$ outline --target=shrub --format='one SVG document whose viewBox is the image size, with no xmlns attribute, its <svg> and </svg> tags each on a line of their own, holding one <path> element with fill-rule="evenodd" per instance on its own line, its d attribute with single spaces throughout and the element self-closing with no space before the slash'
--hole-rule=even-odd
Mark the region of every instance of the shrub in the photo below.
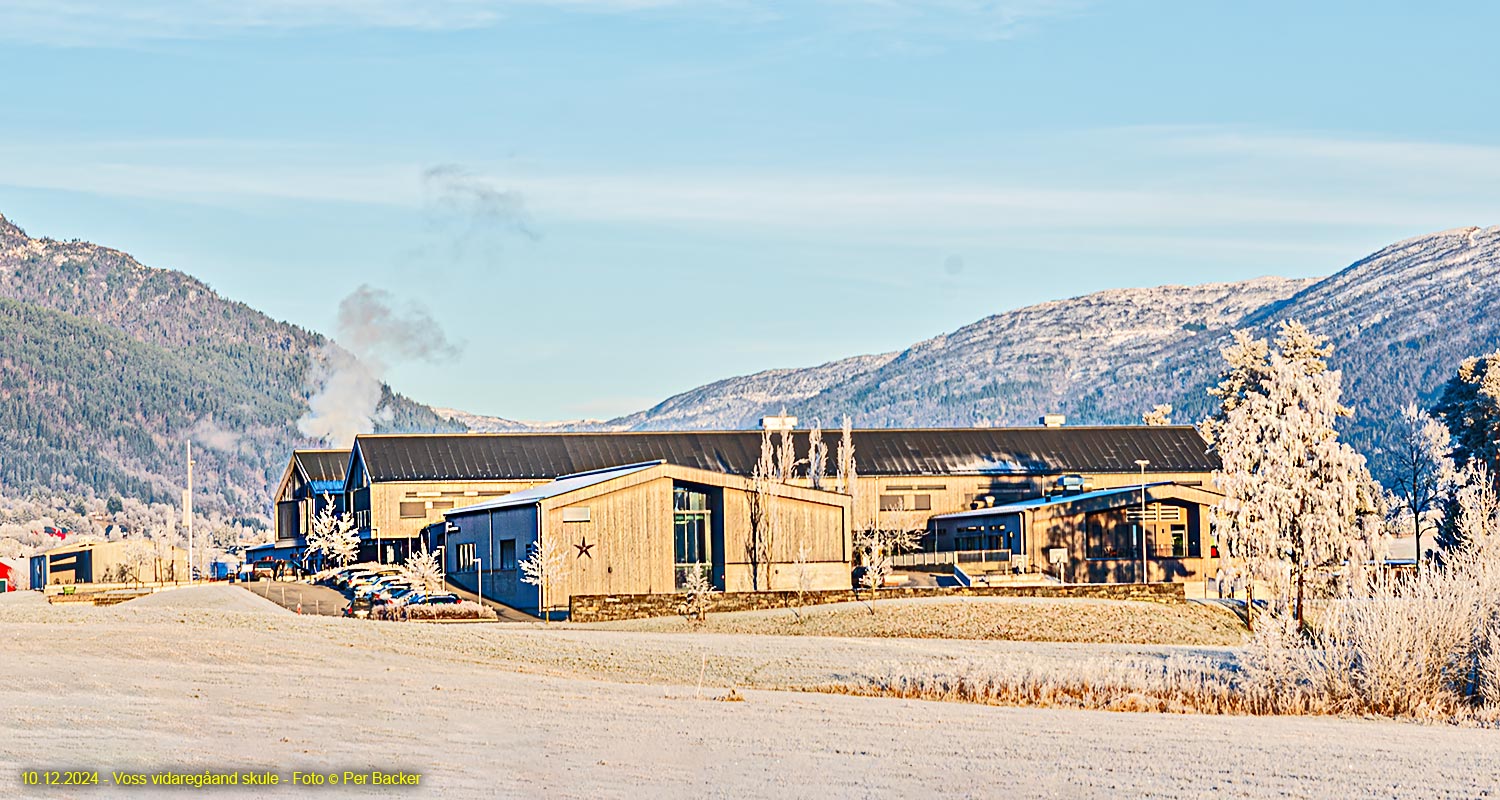
<svg viewBox="0 0 1500 800">
<path fill-rule="evenodd" d="M 493 609 L 481 606 L 477 603 L 465 600 L 456 604 L 385 605 L 376 607 L 372 613 L 372 618 L 393 621 L 473 620 L 490 620 L 497 619 L 497 614 Z"/>
</svg>

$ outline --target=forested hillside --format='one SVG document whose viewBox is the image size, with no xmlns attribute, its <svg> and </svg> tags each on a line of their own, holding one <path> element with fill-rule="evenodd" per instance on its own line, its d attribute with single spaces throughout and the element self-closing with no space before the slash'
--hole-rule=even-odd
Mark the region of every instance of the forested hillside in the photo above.
<svg viewBox="0 0 1500 800">
<path fill-rule="evenodd" d="M 294 421 L 307 410 L 306 375 L 310 354 L 325 341 L 317 334 L 270 318 L 245 305 L 222 298 L 202 282 L 180 272 L 145 267 L 123 252 L 86 243 L 33 239 L 0 216 L 0 394 L 0 490 L 15 493 L 35 489 L 175 501 L 185 481 L 184 443 L 194 441 L 199 505 L 239 514 L 266 514 L 270 493 L 292 447 L 316 444 L 298 432 Z M 461 430 L 462 426 L 440 419 L 426 407 L 386 391 L 389 430 Z"/>
</svg>

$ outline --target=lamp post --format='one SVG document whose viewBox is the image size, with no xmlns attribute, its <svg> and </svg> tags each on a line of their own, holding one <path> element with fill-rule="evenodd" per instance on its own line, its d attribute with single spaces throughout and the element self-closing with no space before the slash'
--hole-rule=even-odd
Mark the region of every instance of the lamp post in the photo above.
<svg viewBox="0 0 1500 800">
<path fill-rule="evenodd" d="M 482 558 L 476 557 L 474 560 L 476 572 L 476 592 L 481 609 L 483 604 L 482 593 Z"/>
<path fill-rule="evenodd" d="M 1138 525 L 1139 537 L 1139 546 L 1141 553 L 1141 583 L 1147 583 L 1149 579 L 1147 573 L 1148 565 L 1146 551 L 1146 534 L 1145 530 L 1146 512 L 1146 494 L 1145 469 L 1151 462 L 1146 459 L 1138 459 L 1134 462 L 1140 469 L 1141 512 Z"/>
</svg>

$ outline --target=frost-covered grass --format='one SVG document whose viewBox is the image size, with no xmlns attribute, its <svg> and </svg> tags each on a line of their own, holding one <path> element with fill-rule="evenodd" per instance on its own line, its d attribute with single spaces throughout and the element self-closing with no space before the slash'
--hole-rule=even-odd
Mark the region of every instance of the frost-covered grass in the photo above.
<svg viewBox="0 0 1500 800">
<path fill-rule="evenodd" d="M 831 683 L 821 689 L 835 693 L 970 702 L 1000 705 L 1191 713 L 1267 715 L 1353 715 L 1494 725 L 1500 724 L 1500 565 L 1489 559 L 1456 559 L 1445 567 L 1430 567 L 1418 575 L 1378 581 L 1356 593 L 1317 603 L 1304 629 L 1288 614 L 1261 615 L 1253 636 L 1236 663 L 1199 657 L 1079 659 L 1065 663 L 1033 664 L 1022 661 L 969 661 L 932 666 L 908 664 L 857 680 Z"/>
<path fill-rule="evenodd" d="M 589 626 L 620 630 L 727 633 L 760 635 L 1040 641 L 1117 644 L 1239 645 L 1247 640 L 1247 631 L 1237 616 L 1221 606 L 1201 603 L 1169 604 L 1082 599 L 1030 598 L 924 598 L 836 604 L 790 609 L 708 614 L 702 622 L 676 617 L 606 623 Z"/>
</svg>

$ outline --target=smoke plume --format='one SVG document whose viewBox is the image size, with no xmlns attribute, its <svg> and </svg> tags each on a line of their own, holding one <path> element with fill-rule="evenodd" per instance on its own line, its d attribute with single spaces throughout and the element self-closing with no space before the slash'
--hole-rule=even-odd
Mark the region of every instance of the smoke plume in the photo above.
<svg viewBox="0 0 1500 800">
<path fill-rule="evenodd" d="M 385 371 L 394 363 L 406 361 L 439 362 L 456 358 L 460 348 L 448 340 L 435 319 L 425 309 L 411 304 L 398 311 L 389 292 L 362 284 L 339 303 L 336 337 L 314 352 L 308 374 L 309 410 L 297 423 L 302 434 L 322 439 L 329 447 L 350 447 L 356 434 L 372 432 L 377 423 L 389 418 L 389 410 L 381 407 Z"/>
<path fill-rule="evenodd" d="M 462 261 L 472 252 L 491 262 L 503 248 L 505 237 L 517 236 L 532 241 L 540 239 L 527 212 L 523 195 L 519 191 L 502 189 L 489 180 L 452 163 L 429 167 L 422 175 L 424 208 L 428 222 L 435 234 L 452 249 L 448 256 L 454 262 Z"/>
</svg>

